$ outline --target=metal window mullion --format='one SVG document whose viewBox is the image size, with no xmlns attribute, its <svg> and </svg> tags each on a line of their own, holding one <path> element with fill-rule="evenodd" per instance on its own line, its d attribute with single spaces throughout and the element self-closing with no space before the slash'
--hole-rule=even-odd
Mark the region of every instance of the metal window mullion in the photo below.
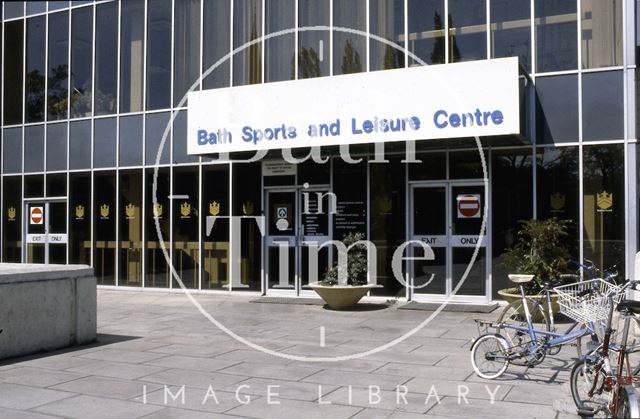
<svg viewBox="0 0 640 419">
<path fill-rule="evenodd" d="M 295 27 L 294 34 L 294 75 L 293 79 L 295 80 L 299 79 L 299 0 L 294 0 L 294 29 Z"/>
<path fill-rule="evenodd" d="M 203 82 L 202 77 L 203 71 L 204 57 L 203 59 L 204 51 L 204 46 L 203 48 L 204 40 L 204 2 L 207 0 L 199 0 L 200 7 L 199 14 L 200 18 L 199 43 L 199 51 L 198 78 L 199 82 L 198 86 L 198 90 L 203 90 Z M 199 163 L 202 161 L 202 157 L 198 156 Z"/>
<path fill-rule="evenodd" d="M 235 14 L 234 5 L 234 0 L 228 0 L 230 3 L 230 19 L 229 32 L 230 30 L 229 52 L 232 52 L 234 49 L 234 12 Z M 233 86 L 234 62 L 234 54 L 231 54 L 229 60 L 229 86 Z"/>
<path fill-rule="evenodd" d="M 229 199 L 229 235 L 228 258 L 228 278 L 227 283 L 228 291 L 232 291 L 232 285 L 235 272 L 234 271 L 234 259 L 235 255 L 233 251 L 233 242 L 232 244 L 233 236 L 232 232 L 233 230 L 232 225 L 234 224 L 233 209 L 233 164 L 231 159 L 229 159 L 228 168 L 229 178 L 228 176 Z M 263 263 L 264 265 L 264 258 Z M 264 276 L 264 269 L 263 274 Z"/>
<path fill-rule="evenodd" d="M 365 41 L 365 50 L 366 68 L 366 72 L 370 72 L 370 41 L 371 37 L 369 36 L 370 32 L 370 2 L 367 0 L 365 0 L 365 30 L 367 34 Z"/>
<path fill-rule="evenodd" d="M 631 117 L 629 109 L 633 107 L 630 102 L 633 98 L 628 89 L 629 85 L 627 66 L 627 50 L 626 46 L 628 39 L 626 30 L 622 30 L 622 62 L 624 70 L 623 73 L 623 87 L 624 95 L 623 99 L 624 119 L 624 169 L 625 175 L 624 180 L 625 202 L 625 238 L 626 260 L 625 272 L 635 274 L 634 270 L 635 266 L 634 259 L 637 248 L 636 235 L 635 231 L 637 228 L 637 207 L 635 204 L 637 190 L 636 192 L 635 178 L 637 180 L 637 164 L 635 157 L 629 155 L 629 121 Z M 626 2 L 622 1 L 621 21 L 626 29 L 627 6 Z M 633 161 L 633 165 L 628 164 Z M 614 50 L 614 61 L 615 60 L 615 52 Z M 629 74 L 634 75 L 630 71 Z M 629 198 L 633 195 L 633 199 Z"/>
<path fill-rule="evenodd" d="M 448 5 L 448 1 L 444 1 L 444 28 L 445 48 L 445 52 L 444 63 L 449 63 L 449 51 L 450 47 L 449 42 L 449 32 Z"/>
<path fill-rule="evenodd" d="M 115 105 L 116 113 L 120 115 L 120 87 L 121 51 L 122 46 L 121 43 L 121 36 L 122 26 L 121 22 L 122 16 L 122 3 L 118 1 L 117 8 L 117 41 L 116 39 L 117 51 L 116 78 L 116 101 Z"/>
<path fill-rule="evenodd" d="M 408 0 L 404 0 L 404 14 L 403 18 L 404 24 L 404 67 L 407 68 L 409 67 L 409 60 L 408 51 L 409 47 L 408 38 L 409 35 L 408 30 Z"/>
<path fill-rule="evenodd" d="M 485 0 L 486 14 L 486 46 L 487 44 L 486 51 L 487 52 L 486 57 L 487 59 L 491 59 L 491 15 L 490 0 Z"/>
<path fill-rule="evenodd" d="M 333 50 L 334 42 L 333 19 L 333 0 L 329 0 L 329 25 L 330 29 L 329 38 L 329 75 L 332 76 L 333 74 Z"/>
<path fill-rule="evenodd" d="M 262 37 L 260 45 L 261 45 L 260 52 L 261 50 L 261 84 L 265 84 L 265 52 L 266 44 L 265 40 L 266 20 L 266 1 L 262 0 L 261 7 L 262 8 L 261 12 L 261 35 Z"/>
<path fill-rule="evenodd" d="M 197 209 L 198 217 L 198 258 L 197 256 L 198 264 L 198 270 L 197 279 L 198 283 L 197 288 L 198 290 L 202 290 L 202 286 L 203 256 L 203 245 L 202 224 L 202 220 L 205 213 L 202 211 L 203 207 L 203 178 L 202 180 L 203 173 L 202 166 L 200 163 L 197 167 L 198 173 L 198 211 Z"/>
<path fill-rule="evenodd" d="M 148 27 L 147 23 L 148 19 L 148 2 L 144 0 L 143 11 L 143 46 L 142 57 L 143 61 L 142 76 L 142 89 L 141 108 L 141 112 L 147 111 L 147 64 L 148 42 Z M 145 119 L 143 116 L 143 120 Z"/>
<path fill-rule="evenodd" d="M 535 5 L 534 0 L 530 0 L 530 20 L 531 24 L 530 29 L 530 35 L 531 39 L 530 40 L 531 70 L 532 78 L 536 71 L 536 46 L 535 37 L 536 31 L 535 24 L 536 26 Z"/>
</svg>

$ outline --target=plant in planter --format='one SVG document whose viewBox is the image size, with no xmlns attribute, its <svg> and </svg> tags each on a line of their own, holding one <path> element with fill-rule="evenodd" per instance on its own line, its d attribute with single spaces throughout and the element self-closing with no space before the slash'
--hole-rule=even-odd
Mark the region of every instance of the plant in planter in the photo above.
<svg viewBox="0 0 640 419">
<path fill-rule="evenodd" d="M 503 263 L 505 267 L 512 269 L 514 273 L 535 275 L 534 280 L 525 285 L 525 293 L 530 294 L 537 294 L 542 288 L 542 282 L 546 280 L 559 279 L 566 273 L 570 255 L 563 241 L 567 234 L 567 225 L 571 222 L 554 217 L 544 220 L 532 219 L 521 222 L 522 226 L 517 235 L 516 243 L 503 256 Z"/>
<path fill-rule="evenodd" d="M 367 277 L 368 270 L 367 247 L 364 243 L 364 234 L 360 233 L 349 233 L 341 240 L 348 250 L 346 260 L 338 258 L 338 264 L 332 267 L 325 272 L 323 280 L 317 283 L 308 285 L 332 308 L 337 309 L 349 308 L 353 306 L 370 290 L 377 286 L 372 284 L 368 284 Z"/>
</svg>

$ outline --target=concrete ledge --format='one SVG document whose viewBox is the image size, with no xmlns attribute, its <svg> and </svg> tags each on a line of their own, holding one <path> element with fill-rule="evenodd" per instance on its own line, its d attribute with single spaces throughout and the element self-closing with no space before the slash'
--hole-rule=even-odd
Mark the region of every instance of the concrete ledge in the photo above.
<svg viewBox="0 0 640 419">
<path fill-rule="evenodd" d="M 0 336 L 0 359 L 31 354 L 94 341 L 96 337 L 96 280 L 92 268 L 85 265 L 41 265 L 19 264 L 0 264 L 0 329 L 4 330 Z"/>
<path fill-rule="evenodd" d="M 450 312 L 488 313 L 490 313 L 500 306 L 498 303 L 484 304 L 472 304 L 448 303 L 443 309 L 443 311 Z M 413 301 L 401 306 L 397 309 L 408 310 L 435 311 L 443 304 L 439 303 L 421 303 Z"/>
</svg>

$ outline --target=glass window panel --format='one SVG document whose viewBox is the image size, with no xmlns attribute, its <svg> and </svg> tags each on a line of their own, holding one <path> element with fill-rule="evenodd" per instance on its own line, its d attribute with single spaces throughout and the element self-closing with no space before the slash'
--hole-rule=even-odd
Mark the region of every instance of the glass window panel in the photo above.
<svg viewBox="0 0 640 419">
<path fill-rule="evenodd" d="M 203 254 L 202 259 L 202 289 L 222 289 L 228 286 L 229 265 L 228 261 L 229 239 L 229 227 L 228 220 L 218 218 L 207 237 L 206 222 L 202 223 Z M 202 207 L 200 212 L 205 216 L 228 216 L 230 208 L 229 195 L 228 165 L 205 165 L 202 170 Z"/>
<path fill-rule="evenodd" d="M 122 3 L 121 26 L 120 85 L 120 113 L 142 111 L 143 99 L 144 44 L 144 0 L 132 0 Z"/>
<path fill-rule="evenodd" d="M 483 59 L 487 59 L 486 48 L 486 5 L 485 0 L 449 0 L 449 23 L 450 27 L 449 32 L 449 62 L 454 62 Z"/>
<path fill-rule="evenodd" d="M 200 0 L 183 0 L 175 3 L 174 17 L 175 17 L 174 28 L 174 38 L 175 42 L 174 49 L 174 106 L 177 106 L 192 85 L 198 80 L 200 72 L 200 38 L 201 34 L 200 21 Z"/>
<path fill-rule="evenodd" d="M 3 173 L 20 173 L 22 170 L 22 128 L 12 128 L 3 130 L 2 143 Z"/>
<path fill-rule="evenodd" d="M 378 70 L 398 68 L 404 67 L 405 60 L 404 51 L 405 36 L 404 35 L 404 0 L 373 0 L 370 2 L 369 19 L 369 30 L 373 34 L 399 45 L 400 46 L 392 46 L 371 38 L 370 43 L 370 70 Z"/>
<path fill-rule="evenodd" d="M 9 22 L 4 24 L 4 33 L 5 37 L 4 52 L 4 101 L 3 105 L 4 111 L 4 125 L 9 125 L 22 123 L 23 95 L 23 20 Z"/>
<path fill-rule="evenodd" d="M 115 250 L 116 228 L 115 200 L 116 196 L 115 172 L 109 171 L 105 172 L 95 172 L 94 177 L 94 187 L 93 192 L 94 206 L 93 210 L 94 224 L 94 256 L 93 260 L 94 272 L 97 279 L 97 283 L 103 285 L 115 285 L 115 269 L 116 257 Z"/>
<path fill-rule="evenodd" d="M 39 13 L 42 13 L 46 11 L 46 1 L 28 1 L 26 4 L 26 11 L 27 15 Z"/>
<path fill-rule="evenodd" d="M 48 120 L 54 120 L 67 118 L 68 106 L 68 68 L 69 64 L 68 57 L 69 51 L 68 47 L 69 37 L 69 11 L 57 13 L 48 15 L 48 64 L 49 72 L 48 76 L 47 105 Z"/>
<path fill-rule="evenodd" d="M 72 122 L 71 121 L 69 129 L 69 170 L 80 169 L 87 169 L 91 168 L 91 121 L 87 120 L 82 121 Z"/>
<path fill-rule="evenodd" d="M 133 116 L 120 117 L 119 134 L 119 166 L 137 166 L 142 164 L 142 149 L 143 127 L 142 115 L 133 115 Z"/>
<path fill-rule="evenodd" d="M 69 263 L 76 264 L 90 264 L 91 244 L 91 174 L 87 172 L 81 173 L 71 173 L 69 176 Z"/>
<path fill-rule="evenodd" d="M 284 35 L 280 35 L 270 38 L 265 41 L 265 77 L 267 82 L 295 79 L 295 34 L 291 33 Z M 265 19 L 266 23 L 265 33 L 270 34 L 295 27 L 295 0 L 271 0 L 266 3 Z"/>
<path fill-rule="evenodd" d="M 167 111 L 162 113 L 148 114 L 146 117 L 145 140 L 145 164 L 150 165 L 155 165 L 157 156 L 165 131 L 169 125 L 170 114 Z M 168 164 L 169 162 L 171 146 L 171 132 L 168 131 L 163 147 L 161 156 L 159 162 L 161 164 Z"/>
<path fill-rule="evenodd" d="M 366 71 L 367 56 L 366 55 L 366 37 L 364 36 L 334 30 L 333 37 L 333 74 L 344 74 L 355 73 Z M 333 7 L 333 25 L 338 27 L 366 31 L 366 5 L 364 0 L 334 0 Z"/>
<path fill-rule="evenodd" d="M 234 0 L 233 17 L 233 41 L 234 49 L 242 46 L 251 41 L 258 39 L 262 33 L 262 0 Z M 237 53 L 233 57 L 233 85 L 241 85 L 262 83 L 261 68 L 261 43 L 257 43 Z"/>
<path fill-rule="evenodd" d="M 147 97 L 147 110 L 169 108 L 171 104 L 170 88 L 171 90 L 171 12 L 172 14 L 171 0 L 157 0 L 153 3 L 153 7 L 149 7 L 147 11 L 147 75 L 147 87 L 146 91 Z"/>
<path fill-rule="evenodd" d="M 298 77 L 302 79 L 315 77 L 328 76 L 330 73 L 328 54 L 330 53 L 329 47 L 330 43 L 329 31 L 300 31 L 298 34 Z M 330 26 L 330 4 L 329 0 L 299 0 L 298 5 L 298 27 L 301 28 L 316 26 Z"/>
<path fill-rule="evenodd" d="M 69 7 L 69 2 L 67 1 L 48 1 L 48 9 L 49 11 L 58 10 L 64 8 Z"/>
<path fill-rule="evenodd" d="M 231 0 L 203 0 L 203 61 L 202 68 L 203 74 L 211 68 L 217 61 L 230 52 L 230 44 Z M 231 58 L 223 62 L 203 79 L 203 89 L 209 89 L 219 87 L 225 87 L 229 85 L 229 72 Z"/>
<path fill-rule="evenodd" d="M 538 143 L 550 143 L 572 141 L 578 141 L 578 82 L 577 75 L 561 75 L 563 76 L 540 77 L 536 79 L 537 106 L 536 107 L 537 120 L 536 134 Z"/>
<path fill-rule="evenodd" d="M 56 124 L 47 124 L 46 143 L 46 171 L 67 170 L 67 123 L 60 123 Z"/>
<path fill-rule="evenodd" d="M 111 114 L 116 112 L 117 78 L 117 47 L 118 43 L 117 24 L 118 2 L 107 3 L 96 5 L 95 52 L 95 84 L 94 113 L 97 115 Z M 123 47 L 123 51 L 127 50 Z"/>
<path fill-rule="evenodd" d="M 3 198 L 2 207 L 2 238 L 3 262 L 21 263 L 22 241 L 21 231 L 22 221 L 22 180 L 20 176 L 4 176 L 2 179 L 2 192 Z"/>
<path fill-rule="evenodd" d="M 91 116 L 92 100 L 92 73 L 93 27 L 93 8 L 86 7 L 72 10 L 71 47 L 71 117 Z"/>
<path fill-rule="evenodd" d="M 117 144 L 117 123 L 115 118 L 101 118 L 94 121 L 94 160 L 93 164 L 95 168 L 106 167 L 112 167 L 116 166 L 116 158 L 117 152 L 116 148 Z"/>
<path fill-rule="evenodd" d="M 231 215 L 237 215 L 256 216 L 264 213 L 261 207 L 262 196 L 261 179 L 261 161 L 256 163 L 236 164 L 233 169 L 233 204 Z M 240 274 L 241 286 L 236 288 L 239 291 L 248 290 L 259 291 L 262 287 L 260 282 L 262 265 L 261 255 L 262 243 L 262 237 L 255 220 L 248 218 L 241 220 L 241 249 L 240 256 L 241 270 Z"/>
<path fill-rule="evenodd" d="M 622 65 L 622 0 L 581 0 L 582 26 L 582 38 L 581 42 L 582 54 L 582 68 L 592 68 Z"/>
<path fill-rule="evenodd" d="M 118 285 L 129 286 L 142 286 L 142 221 L 143 217 L 142 208 L 142 170 L 120 171 L 119 190 L 119 250 L 119 278 Z"/>
<path fill-rule="evenodd" d="M 44 188 L 44 175 L 26 175 L 24 178 L 24 198 L 45 197 Z"/>
<path fill-rule="evenodd" d="M 454 179 L 462 179 L 483 178 L 483 167 L 478 149 L 474 150 L 449 152 L 449 178 Z M 487 156 L 485 152 L 485 163 Z"/>
<path fill-rule="evenodd" d="M 583 140 L 607 140 L 624 138 L 624 113 L 623 74 L 621 70 L 612 72 L 592 73 L 583 73 L 582 84 Z"/>
<path fill-rule="evenodd" d="M 409 33 L 408 46 L 408 50 L 415 55 L 428 64 L 437 64 L 445 62 L 444 13 L 444 0 L 408 0 L 408 29 Z M 410 59 L 409 64 L 417 64 L 416 60 Z"/>
<path fill-rule="evenodd" d="M 158 225 L 161 232 L 165 249 L 169 252 L 170 246 L 170 203 L 168 198 L 170 191 L 170 177 L 169 168 L 159 168 L 156 181 L 157 186 L 156 191 L 156 204 L 154 204 L 153 195 L 153 187 L 146 187 L 145 192 L 145 230 L 146 234 L 145 239 L 145 259 L 146 269 L 145 284 L 146 287 L 169 287 L 170 272 L 164 255 L 162 249 L 157 231 Z M 146 176 L 145 181 L 147 185 L 154 185 L 154 169 L 147 169 L 145 172 Z"/>
<path fill-rule="evenodd" d="M 573 257 L 579 258 L 579 170 L 578 147 L 548 147 L 536 149 L 537 159 L 537 216 L 541 219 L 547 219 L 553 217 L 571 221 L 568 225 L 569 236 L 565 239 Z"/>
<path fill-rule="evenodd" d="M 613 145 L 596 145 L 583 147 L 583 206 L 584 210 L 583 219 L 584 238 L 583 247 L 584 257 L 593 261 L 601 269 L 617 264 L 620 271 L 620 277 L 625 278 L 624 268 L 625 248 L 625 237 L 624 152 L 622 143 Z"/>
<path fill-rule="evenodd" d="M 521 65 L 529 72 L 531 71 L 531 32 L 530 23 L 531 7 L 530 0 L 491 0 L 491 57 L 496 58 L 517 56 Z"/>
<path fill-rule="evenodd" d="M 198 162 L 198 157 L 187 155 L 187 111 L 180 111 L 174 120 L 173 131 L 173 157 L 172 159 L 174 163 L 181 163 Z M 169 144 L 165 144 L 165 148 L 167 148 Z M 154 162 L 155 160 L 155 154 L 154 156 Z"/>
<path fill-rule="evenodd" d="M 82 5 L 94 3 L 93 2 L 92 0 L 79 0 L 77 1 L 72 1 L 72 6 L 77 6 Z"/>
<path fill-rule="evenodd" d="M 446 179 L 447 175 L 447 167 L 446 163 L 447 159 L 446 153 L 442 152 L 443 153 L 421 153 L 415 158 L 421 162 L 408 164 L 409 168 L 409 178 L 412 180 L 439 180 Z"/>
<path fill-rule="evenodd" d="M 26 57 L 25 104 L 25 118 L 26 122 L 40 122 L 44 120 L 45 95 L 45 63 L 46 45 L 45 40 L 46 36 L 45 31 L 45 16 L 39 16 L 33 18 L 27 19 Z"/>
<path fill-rule="evenodd" d="M 53 174 L 47 174 L 45 180 L 45 191 L 47 197 L 62 197 L 67 196 L 67 177 L 66 173 L 55 173 Z"/>
<path fill-rule="evenodd" d="M 173 234 L 172 238 L 173 244 L 173 265 L 186 288 L 198 288 L 199 254 L 199 244 L 198 225 L 199 213 L 198 209 L 199 195 L 199 182 L 198 167 L 180 167 L 174 169 L 173 178 L 173 194 L 189 196 L 188 199 L 173 200 Z M 179 284 L 174 279 L 173 287 L 178 288 Z"/>
<path fill-rule="evenodd" d="M 577 68 L 577 0 L 537 0 L 535 4 L 536 42 L 536 59 L 538 72 L 569 70 Z"/>
<path fill-rule="evenodd" d="M 4 19 L 8 19 L 20 17 L 24 15 L 24 1 L 3 1 L 4 7 Z"/>
<path fill-rule="evenodd" d="M 25 155 L 24 168 L 24 172 L 40 172 L 44 171 L 44 125 L 38 125 L 36 126 L 31 126 L 25 127 L 24 140 L 24 151 Z"/>
</svg>

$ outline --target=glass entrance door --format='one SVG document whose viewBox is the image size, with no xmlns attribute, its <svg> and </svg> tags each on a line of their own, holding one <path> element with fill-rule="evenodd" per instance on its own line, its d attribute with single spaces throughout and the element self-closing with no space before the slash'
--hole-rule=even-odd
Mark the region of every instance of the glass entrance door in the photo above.
<svg viewBox="0 0 640 419">
<path fill-rule="evenodd" d="M 267 234 L 265 238 L 266 288 L 268 294 L 281 294 L 300 295 L 312 292 L 304 286 L 322 279 L 322 275 L 328 269 L 330 258 L 330 248 L 319 248 L 330 239 L 330 201 L 328 191 L 319 189 L 308 190 L 290 189 L 280 189 L 266 191 L 266 200 Z"/>
<path fill-rule="evenodd" d="M 41 201 L 30 201 L 25 204 L 25 221 L 26 241 L 25 254 L 23 258 L 27 263 L 40 263 L 63 264 L 67 263 L 67 205 L 65 200 L 43 200 Z"/>
<path fill-rule="evenodd" d="M 484 217 L 485 192 L 483 184 L 459 183 L 447 183 L 421 185 L 412 185 L 411 192 L 410 239 L 423 242 L 428 245 L 433 253 L 433 257 L 425 258 L 424 250 L 418 246 L 413 246 L 412 250 L 413 256 L 417 258 L 407 265 L 410 285 L 409 297 L 415 299 L 441 299 L 455 294 L 454 299 L 487 298 L 487 276 L 486 251 L 489 237 L 486 233 L 479 238 Z M 480 247 L 475 257 L 476 246 Z"/>
</svg>

